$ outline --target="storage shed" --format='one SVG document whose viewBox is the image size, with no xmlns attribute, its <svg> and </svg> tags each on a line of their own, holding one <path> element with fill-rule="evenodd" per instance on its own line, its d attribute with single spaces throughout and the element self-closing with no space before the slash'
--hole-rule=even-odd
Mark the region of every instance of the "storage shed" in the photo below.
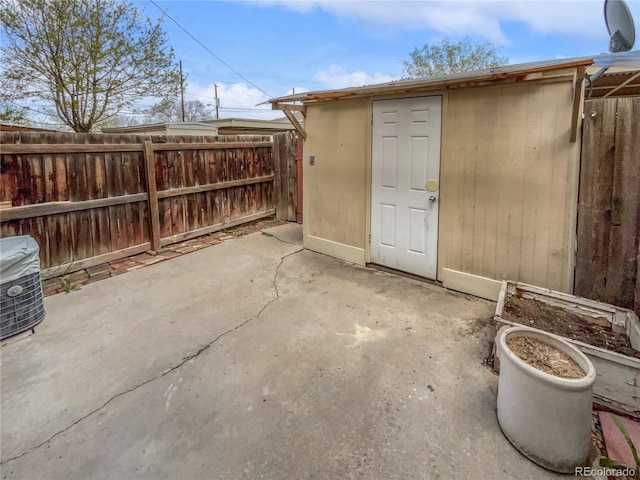
<svg viewBox="0 0 640 480">
<path fill-rule="evenodd" d="M 304 167 L 303 171 L 304 247 L 359 264 L 375 264 L 441 282 L 446 287 L 496 300 L 502 279 L 516 280 L 569 293 L 573 292 L 580 155 L 580 140 L 586 68 L 597 63 L 592 57 L 523 64 L 433 78 L 400 81 L 348 89 L 304 93 L 270 100 L 274 109 L 304 112 Z"/>
</svg>

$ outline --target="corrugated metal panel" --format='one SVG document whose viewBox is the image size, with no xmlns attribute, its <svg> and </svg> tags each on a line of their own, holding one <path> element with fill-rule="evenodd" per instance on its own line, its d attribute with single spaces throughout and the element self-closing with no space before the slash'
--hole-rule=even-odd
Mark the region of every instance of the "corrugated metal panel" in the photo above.
<svg viewBox="0 0 640 480">
<path fill-rule="evenodd" d="M 595 81 L 592 86 L 587 85 L 586 90 L 586 94 L 588 98 L 617 97 L 640 96 L 640 70 L 636 71 L 607 73 L 603 75 Z"/>
<path fill-rule="evenodd" d="M 394 81 L 380 84 L 334 90 L 318 91 L 280 97 L 268 101 L 273 104 L 298 101 L 303 102 L 323 101 L 346 97 L 352 98 L 374 94 L 387 94 L 396 91 L 406 91 L 429 88 L 446 88 L 453 85 L 491 81 L 522 77 L 523 80 L 526 75 L 583 66 L 588 66 L 594 63 L 593 57 L 580 57 L 581 58 L 544 61 L 498 67 L 490 69 L 486 69 L 428 78 Z"/>
<path fill-rule="evenodd" d="M 458 73 L 436 77 L 396 81 L 379 84 L 333 90 L 318 91 L 280 97 L 264 102 L 274 104 L 296 102 L 306 103 L 381 94 L 389 94 L 395 92 L 409 92 L 413 90 L 420 90 L 472 85 L 477 83 L 498 81 L 507 79 L 524 80 L 527 75 L 544 72 L 592 65 L 598 67 L 629 67 L 634 70 L 640 66 L 640 51 L 555 60 L 551 60 L 521 64 L 510 65 L 489 69 Z M 628 87 L 626 92 L 632 91 Z"/>
</svg>

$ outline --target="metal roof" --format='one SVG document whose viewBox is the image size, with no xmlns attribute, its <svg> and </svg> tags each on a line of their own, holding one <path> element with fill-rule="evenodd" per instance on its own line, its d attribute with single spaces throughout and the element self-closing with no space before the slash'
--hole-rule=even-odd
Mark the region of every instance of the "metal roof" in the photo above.
<svg viewBox="0 0 640 480">
<path fill-rule="evenodd" d="M 48 129 L 42 128 L 38 128 L 30 126 L 19 125 L 4 123 L 0 123 L 0 131 L 5 132 L 33 131 L 40 132 L 51 132 L 60 133 L 61 130 Z"/>
<path fill-rule="evenodd" d="M 226 118 L 210 120 L 205 120 L 204 123 L 211 123 L 218 126 L 220 134 L 264 134 L 269 135 L 280 132 L 288 131 L 295 129 L 285 116 L 285 121 L 237 118 Z"/>
<path fill-rule="evenodd" d="M 271 99 L 267 103 L 271 103 L 275 109 L 277 104 L 297 102 L 308 103 L 383 94 L 411 92 L 411 91 L 470 86 L 505 80 L 517 81 L 537 78 L 536 74 L 557 70 L 591 66 L 600 67 L 623 66 L 640 67 L 640 51 L 620 54 L 607 54 L 566 59 L 551 60 L 503 66 L 495 68 L 464 72 L 441 76 L 416 79 L 399 80 L 385 83 L 340 89 L 308 92 Z"/>
<path fill-rule="evenodd" d="M 640 69 L 633 71 L 615 71 L 607 72 L 596 80 L 593 85 L 587 84 L 585 94 L 587 99 L 594 98 L 632 96 L 640 96 Z"/>
<path fill-rule="evenodd" d="M 158 131 L 171 127 L 178 128 L 182 127 L 187 128 L 193 127 L 210 129 L 212 132 L 216 131 L 220 135 L 271 135 L 275 133 L 290 131 L 294 129 L 293 125 L 286 119 L 286 123 L 282 121 L 236 118 L 224 118 L 222 119 L 204 120 L 197 122 L 174 122 L 145 124 L 123 127 L 117 127 L 103 128 L 102 133 L 141 133 Z"/>
<path fill-rule="evenodd" d="M 162 122 L 160 123 L 143 124 L 121 127 L 107 127 L 100 129 L 104 133 L 118 133 L 137 132 L 152 131 L 169 127 L 199 127 L 214 130 L 217 125 L 213 124 L 200 122 Z"/>
</svg>

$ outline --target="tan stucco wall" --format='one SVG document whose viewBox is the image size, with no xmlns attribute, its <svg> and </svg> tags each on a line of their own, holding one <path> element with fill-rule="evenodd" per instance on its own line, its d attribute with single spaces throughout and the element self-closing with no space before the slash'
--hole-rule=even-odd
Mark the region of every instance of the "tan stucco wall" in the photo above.
<svg viewBox="0 0 640 480">
<path fill-rule="evenodd" d="M 438 279 L 454 287 L 492 298 L 499 287 L 499 283 L 482 284 L 482 278 L 517 280 L 567 292 L 572 292 L 580 139 L 574 143 L 569 142 L 574 84 L 569 79 L 560 82 L 451 90 L 443 100 L 439 232 Z M 308 134 L 304 149 L 304 239 L 306 247 L 358 263 L 368 262 L 371 141 L 371 103 L 373 98 L 327 102 L 308 106 L 305 126 Z M 309 166 L 309 155 L 315 155 L 316 165 Z M 481 286 L 467 288 L 467 283 Z M 457 272 L 463 272 L 469 276 L 459 276 Z"/>
<path fill-rule="evenodd" d="M 308 135 L 304 146 L 303 171 L 303 190 L 304 244 L 309 248 L 359 263 L 365 263 L 364 249 L 368 234 L 365 230 L 367 185 L 366 174 L 368 133 L 370 126 L 366 100 L 323 103 L 308 107 L 305 125 Z M 312 154 L 315 158 L 315 165 L 310 165 L 309 158 Z"/>
</svg>

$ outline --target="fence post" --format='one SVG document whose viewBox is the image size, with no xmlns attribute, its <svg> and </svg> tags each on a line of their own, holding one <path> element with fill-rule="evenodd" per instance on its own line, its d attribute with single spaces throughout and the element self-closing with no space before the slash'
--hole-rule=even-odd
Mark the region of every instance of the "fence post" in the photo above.
<svg viewBox="0 0 640 480">
<path fill-rule="evenodd" d="M 635 290 L 635 297 L 634 310 L 637 316 L 640 318 L 640 238 L 638 244 L 637 267 L 637 272 Z"/>
<path fill-rule="evenodd" d="M 298 206 L 302 200 L 299 194 L 298 177 L 299 179 L 298 170 L 302 165 L 297 160 L 297 135 L 293 132 L 276 133 L 273 137 L 274 179 L 274 203 L 276 210 L 277 219 L 283 221 L 298 221 Z"/>
<path fill-rule="evenodd" d="M 297 222 L 298 187 L 297 182 L 298 175 L 297 174 L 297 134 L 294 132 L 288 132 L 286 137 L 287 149 L 287 175 L 288 205 L 288 212 L 287 221 Z"/>
<path fill-rule="evenodd" d="M 148 200 L 150 224 L 151 250 L 158 251 L 161 249 L 160 233 L 160 224 L 158 200 L 155 172 L 155 162 L 153 146 L 151 141 L 147 140 L 144 143 L 144 163 Z"/>
<path fill-rule="evenodd" d="M 302 136 L 298 134 L 296 137 L 296 165 L 297 177 L 296 181 L 297 185 L 297 192 L 296 219 L 297 223 L 303 223 L 303 140 Z"/>
<path fill-rule="evenodd" d="M 273 136 L 274 181 L 274 188 L 273 192 L 274 198 L 274 205 L 276 209 L 276 218 L 281 221 L 286 221 L 288 217 L 288 201 L 287 194 L 288 190 L 286 152 L 286 133 L 278 133 Z"/>
</svg>

